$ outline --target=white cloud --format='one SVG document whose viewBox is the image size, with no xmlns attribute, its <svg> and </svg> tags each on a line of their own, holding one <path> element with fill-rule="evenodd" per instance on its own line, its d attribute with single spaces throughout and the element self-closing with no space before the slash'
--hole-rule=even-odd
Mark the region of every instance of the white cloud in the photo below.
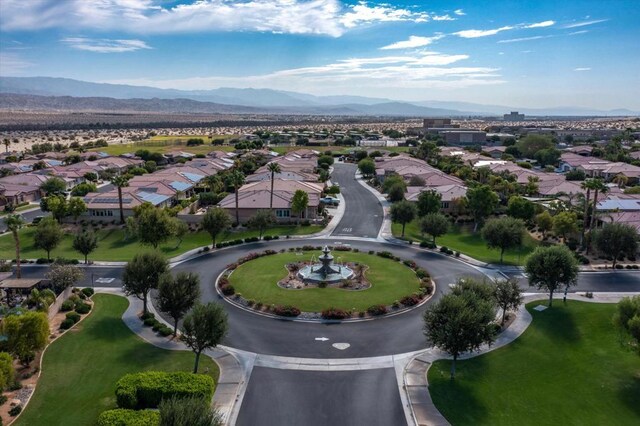
<svg viewBox="0 0 640 426">
<path fill-rule="evenodd" d="M 582 27 L 592 25 L 594 24 L 608 21 L 608 19 L 598 19 L 600 20 L 583 21 L 564 25 L 562 28 L 568 29 Z"/>
<path fill-rule="evenodd" d="M 484 30 L 476 30 L 474 29 L 470 30 L 466 30 L 455 32 L 454 34 L 464 38 L 476 38 L 494 35 L 500 32 L 510 30 L 516 28 L 513 26 L 504 26 L 496 29 Z"/>
<path fill-rule="evenodd" d="M 464 9 L 458 9 L 454 11 L 454 14 L 459 16 L 463 16 L 467 14 L 462 10 Z"/>
<path fill-rule="evenodd" d="M 141 40 L 131 39 L 93 39 L 82 37 L 69 37 L 61 40 L 63 42 L 76 49 L 100 53 L 113 53 L 130 52 L 142 49 L 151 49 L 151 47 Z"/>
<path fill-rule="evenodd" d="M 339 37 L 351 28 L 383 22 L 425 22 L 433 20 L 454 20 L 450 15 L 439 15 L 413 7 L 408 8 L 362 1 L 355 4 L 346 4 L 340 0 L 191 0 L 181 4 L 154 0 L 2 0 L 2 13 L 0 17 L 0 29 L 5 31 L 36 30 L 47 28 L 63 28 L 120 31 L 139 34 L 156 33 L 250 31 L 295 34 L 318 34 Z"/>
<path fill-rule="evenodd" d="M 404 49 L 421 47 L 429 45 L 438 40 L 444 37 L 443 35 L 439 35 L 431 37 L 410 36 L 408 40 L 401 41 L 379 48 L 383 50 Z"/>
<path fill-rule="evenodd" d="M 31 68 L 34 64 L 24 59 L 18 55 L 13 53 L 0 52 L 0 64 L 2 65 L 0 68 L 0 75 L 5 76 L 20 75 L 25 70 Z"/>
<path fill-rule="evenodd" d="M 537 22 L 539 23 L 528 24 L 523 27 L 524 28 L 530 29 L 531 28 L 541 28 L 546 27 L 553 26 L 556 22 L 552 20 L 546 20 L 548 21 Z"/>
<path fill-rule="evenodd" d="M 581 30 L 573 32 L 572 32 L 567 35 L 575 35 L 584 34 L 590 32 L 587 30 Z"/>
<path fill-rule="evenodd" d="M 592 69 L 589 67 L 578 67 L 580 68 L 576 68 L 572 71 L 580 72 L 589 71 Z"/>
<path fill-rule="evenodd" d="M 547 35 L 543 36 L 535 36 L 519 38 L 509 39 L 504 40 L 500 40 L 496 43 L 510 43 L 526 41 L 541 39 L 555 37 L 552 35 Z"/>
<path fill-rule="evenodd" d="M 430 16 L 433 21 L 453 21 L 457 19 L 447 14 L 443 15 L 441 15 L 431 14 Z"/>
</svg>

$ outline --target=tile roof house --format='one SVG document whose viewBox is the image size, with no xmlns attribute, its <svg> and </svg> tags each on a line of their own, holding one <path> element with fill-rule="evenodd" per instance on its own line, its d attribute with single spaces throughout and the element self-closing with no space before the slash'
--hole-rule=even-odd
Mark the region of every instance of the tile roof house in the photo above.
<svg viewBox="0 0 640 426">
<path fill-rule="evenodd" d="M 410 201 L 417 201 L 420 193 L 423 192 L 433 190 L 441 195 L 441 209 L 446 212 L 450 212 L 453 206 L 451 202 L 457 199 L 465 198 L 467 191 L 467 187 L 460 184 L 451 184 L 449 185 L 445 185 L 429 187 L 417 187 L 411 186 L 407 188 L 406 199 Z"/>
<path fill-rule="evenodd" d="M 128 187 L 122 188 L 123 211 L 125 218 L 133 216 L 135 207 L 139 206 L 146 202 L 150 203 L 157 207 L 170 207 L 174 196 L 166 194 L 164 190 L 159 190 L 159 184 L 147 188 L 143 187 Z M 84 200 L 87 205 L 87 211 L 82 216 L 92 221 L 102 221 L 107 222 L 115 220 L 119 220 L 119 199 L 117 190 L 104 193 L 90 193 L 85 196 Z"/>
</svg>

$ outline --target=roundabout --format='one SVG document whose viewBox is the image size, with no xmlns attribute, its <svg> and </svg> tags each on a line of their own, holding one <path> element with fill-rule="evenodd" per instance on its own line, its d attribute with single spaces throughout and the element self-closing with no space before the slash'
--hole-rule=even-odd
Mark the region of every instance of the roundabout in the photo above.
<svg viewBox="0 0 640 426">
<path fill-rule="evenodd" d="M 416 267 L 413 261 L 402 262 L 388 251 L 369 254 L 347 246 L 341 245 L 334 248 L 340 263 L 333 264 L 329 246 L 324 246 L 322 258 L 327 255 L 326 267 L 331 268 L 327 274 L 321 274 L 323 264 L 312 264 L 318 247 L 297 248 L 278 253 L 269 250 L 248 255 L 254 259 L 243 262 L 239 266 L 228 269 L 218 281 L 218 288 L 232 301 L 242 300 L 244 305 L 259 311 L 269 311 L 270 307 L 289 306 L 308 315 L 312 313 L 321 314 L 324 319 L 340 319 L 326 314 L 329 309 L 342 311 L 348 317 L 367 317 L 378 308 L 385 313 L 416 305 L 432 290 L 430 277 L 424 270 Z"/>
</svg>

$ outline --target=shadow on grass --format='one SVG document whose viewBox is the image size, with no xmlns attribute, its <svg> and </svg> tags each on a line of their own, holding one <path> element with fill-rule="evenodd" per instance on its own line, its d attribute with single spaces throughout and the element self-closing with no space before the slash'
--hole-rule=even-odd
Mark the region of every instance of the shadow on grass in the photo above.
<svg viewBox="0 0 640 426">
<path fill-rule="evenodd" d="M 570 306 L 564 305 L 562 301 L 554 300 L 554 304 L 552 307 L 540 312 L 530 309 L 537 331 L 543 334 L 556 343 L 574 343 L 581 339 L 581 335 L 573 313 Z M 539 304 L 548 306 L 548 300 Z"/>
<path fill-rule="evenodd" d="M 120 317 L 113 317 L 105 316 L 98 318 L 93 318 L 90 326 L 85 328 L 85 331 L 89 337 L 94 339 L 112 341 L 116 338 L 121 338 L 126 336 L 126 334 L 129 330 Z"/>
<path fill-rule="evenodd" d="M 484 361 L 480 357 L 467 361 L 458 361 L 456 378 L 451 381 L 449 373 L 451 361 L 439 361 L 430 368 L 435 371 L 429 373 L 429 391 L 435 405 L 448 421 L 454 424 L 485 424 L 489 416 L 487 408 L 482 401 L 478 399 L 473 390 L 475 383 L 474 377 L 479 375 L 483 368 Z"/>
<path fill-rule="evenodd" d="M 632 411 L 638 416 L 640 416 L 640 372 L 636 372 L 635 376 L 629 378 L 623 382 L 617 392 L 619 399 Z"/>
</svg>

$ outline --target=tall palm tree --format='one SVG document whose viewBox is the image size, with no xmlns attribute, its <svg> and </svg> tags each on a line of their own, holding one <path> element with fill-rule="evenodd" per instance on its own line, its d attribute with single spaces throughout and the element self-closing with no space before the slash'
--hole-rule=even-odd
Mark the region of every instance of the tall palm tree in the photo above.
<svg viewBox="0 0 640 426">
<path fill-rule="evenodd" d="M 627 176 L 623 175 L 625 174 L 620 173 L 613 178 L 612 181 L 613 182 L 617 184 L 619 188 L 622 188 L 627 184 L 628 180 Z"/>
<path fill-rule="evenodd" d="M 235 194 L 235 208 L 236 224 L 240 225 L 239 218 L 239 190 L 241 186 L 245 183 L 245 176 L 240 170 L 236 169 L 230 175 L 230 183 L 233 185 Z"/>
<path fill-rule="evenodd" d="M 592 213 L 589 229 L 590 233 L 595 224 L 596 211 L 598 200 L 598 193 L 604 194 L 608 192 L 608 188 L 602 179 L 596 179 L 594 191 L 594 197 Z"/>
<path fill-rule="evenodd" d="M 271 181 L 270 202 L 270 212 L 273 213 L 273 204 L 274 184 L 274 178 L 276 173 L 280 173 L 281 172 L 281 168 L 279 164 L 275 162 L 271 162 L 267 165 L 267 169 L 271 172 Z"/>
<path fill-rule="evenodd" d="M 111 181 L 112 184 L 117 187 L 118 191 L 119 208 L 120 216 L 120 224 L 124 224 L 125 220 L 124 219 L 123 203 L 122 192 L 122 188 L 128 186 L 128 178 L 123 175 L 119 175 L 114 177 Z"/>
<path fill-rule="evenodd" d="M 15 243 L 16 257 L 16 277 L 21 279 L 20 254 L 20 240 L 18 231 L 25 223 L 24 219 L 20 215 L 12 214 L 5 217 L 4 221 L 8 229 L 12 234 Z"/>
<path fill-rule="evenodd" d="M 584 212 L 583 225 L 581 232 L 581 244 L 584 244 L 584 239 L 585 233 L 589 223 L 588 220 L 588 214 L 590 202 L 590 198 L 591 190 L 595 188 L 595 179 L 587 179 L 581 183 L 581 188 L 586 191 Z"/>
</svg>

